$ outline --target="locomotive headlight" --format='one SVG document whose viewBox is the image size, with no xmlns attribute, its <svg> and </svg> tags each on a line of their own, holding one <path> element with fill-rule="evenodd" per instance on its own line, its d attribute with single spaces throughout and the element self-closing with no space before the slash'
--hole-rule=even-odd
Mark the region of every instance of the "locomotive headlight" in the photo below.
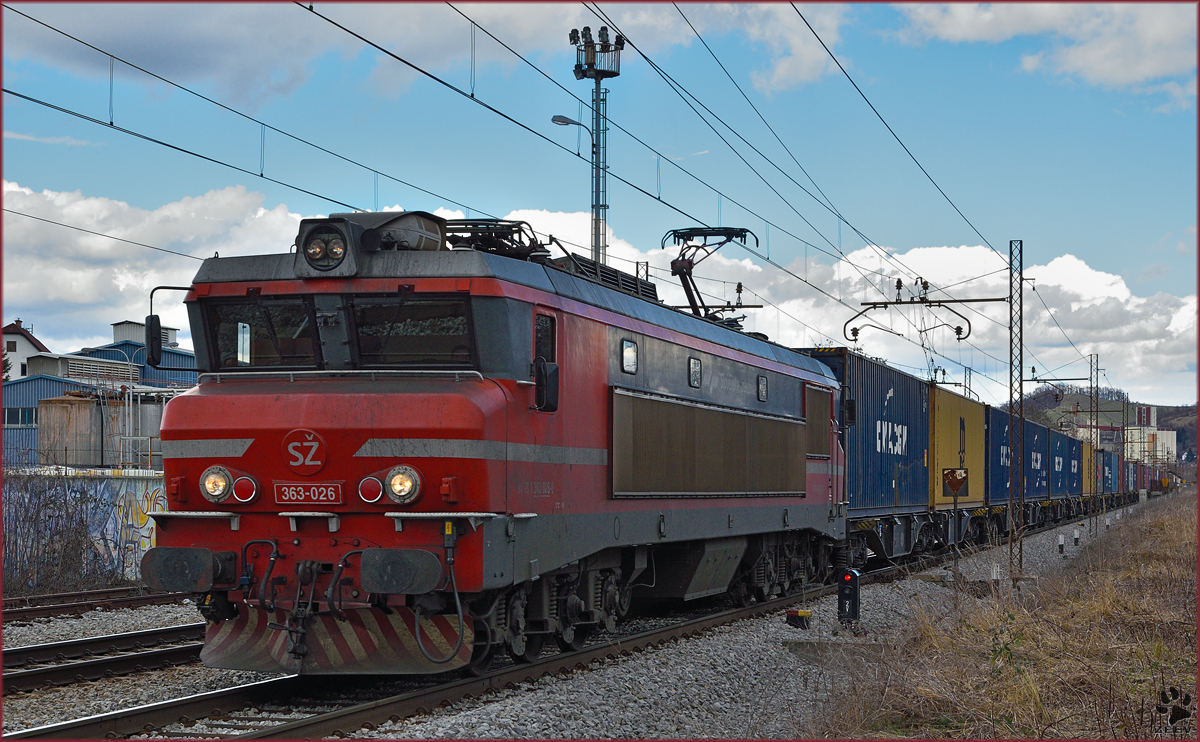
<svg viewBox="0 0 1200 742">
<path fill-rule="evenodd" d="M 202 495 L 208 500 L 215 503 L 221 503 L 230 496 L 232 478 L 228 470 L 219 466 L 212 466 L 205 470 L 200 479 Z"/>
<path fill-rule="evenodd" d="M 309 233 L 304 244 L 303 250 L 306 261 L 311 267 L 321 271 L 331 270 L 340 265 L 347 253 L 347 245 L 345 237 L 342 232 L 332 226 L 321 226 Z"/>
<path fill-rule="evenodd" d="M 397 466 L 388 473 L 386 480 L 386 489 L 389 499 L 400 504 L 408 504 L 416 500 L 420 493 L 420 477 L 415 470 L 407 466 Z"/>
</svg>

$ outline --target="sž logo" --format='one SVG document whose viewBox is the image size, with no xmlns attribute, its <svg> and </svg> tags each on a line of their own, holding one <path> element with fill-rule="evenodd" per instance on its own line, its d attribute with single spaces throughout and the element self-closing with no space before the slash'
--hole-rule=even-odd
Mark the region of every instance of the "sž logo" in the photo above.
<svg viewBox="0 0 1200 742">
<path fill-rule="evenodd" d="M 285 462 L 291 470 L 298 474 L 308 476 L 315 474 L 323 468 L 327 459 L 327 445 L 323 438 L 316 432 L 305 429 L 297 429 L 288 433 L 283 440 L 283 455 Z"/>
</svg>

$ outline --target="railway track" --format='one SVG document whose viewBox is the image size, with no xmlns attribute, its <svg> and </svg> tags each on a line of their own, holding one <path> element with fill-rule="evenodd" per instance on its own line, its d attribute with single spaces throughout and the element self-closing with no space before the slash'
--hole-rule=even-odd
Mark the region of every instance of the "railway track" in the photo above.
<svg viewBox="0 0 1200 742">
<path fill-rule="evenodd" d="M 339 680 L 337 690 L 330 691 L 328 678 L 317 676 L 289 676 L 12 733 L 4 738 L 51 739 L 125 737 L 136 734 L 160 734 L 165 737 L 254 738 L 311 738 L 337 736 L 421 713 L 457 701 L 499 691 L 514 684 L 586 668 L 592 660 L 627 656 L 667 642 L 699 634 L 716 626 L 764 614 L 836 592 L 833 584 L 742 608 L 725 610 L 637 633 L 602 639 L 576 652 L 548 655 L 533 663 L 500 667 L 480 677 L 414 677 L 401 680 L 368 676 Z M 953 553 L 923 557 L 904 565 L 886 567 L 863 574 L 862 583 L 891 581 L 953 561 Z M 183 725 L 183 730 L 159 731 L 175 725 Z M 980 550 L 968 547 L 963 556 Z M 1029 529 L 1027 535 L 1044 529 Z"/>
<path fill-rule="evenodd" d="M 3 694 L 31 690 L 49 685 L 63 685 L 198 661 L 204 633 L 204 622 L 75 640 L 26 646 L 3 651 Z"/>
<path fill-rule="evenodd" d="M 822 586 L 812 590 L 741 608 L 730 609 L 630 635 L 598 641 L 578 651 L 548 655 L 530 664 L 504 666 L 482 676 L 451 679 L 415 678 L 400 682 L 366 678 L 343 683 L 330 695 L 328 679 L 317 676 L 289 676 L 63 723 L 34 728 L 4 736 L 16 739 L 52 739 L 120 737 L 148 733 L 182 722 L 188 731 L 165 733 L 175 737 L 210 737 L 248 739 L 271 737 L 296 738 L 336 735 L 424 712 L 443 704 L 498 691 L 515 684 L 586 668 L 592 660 L 627 656 L 671 641 L 696 635 L 719 625 L 780 610 L 795 603 L 833 593 L 837 586 Z M 413 686 L 395 694 L 386 692 L 388 686 Z"/>
<path fill-rule="evenodd" d="M 191 593 L 147 593 L 143 587 L 117 588 L 6 599 L 3 604 L 3 622 L 67 615 L 78 615 L 99 608 L 112 609 L 174 603 L 191 597 Z"/>
</svg>

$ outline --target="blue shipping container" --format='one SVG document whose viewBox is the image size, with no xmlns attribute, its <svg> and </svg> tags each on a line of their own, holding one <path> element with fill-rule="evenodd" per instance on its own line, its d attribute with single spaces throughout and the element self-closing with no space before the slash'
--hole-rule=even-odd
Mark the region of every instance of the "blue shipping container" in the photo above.
<svg viewBox="0 0 1200 742">
<path fill-rule="evenodd" d="M 1083 491 L 1083 464 L 1082 459 L 1083 445 L 1082 441 L 1074 438 L 1067 437 L 1068 451 L 1067 480 L 1067 494 L 1074 497 L 1081 496 Z"/>
<path fill-rule="evenodd" d="M 1069 449 L 1068 437 L 1058 431 L 1050 430 L 1049 435 L 1050 451 L 1049 474 L 1049 493 L 1051 498 L 1058 499 L 1064 499 L 1068 493 Z"/>
<path fill-rule="evenodd" d="M 929 482 L 926 458 L 929 442 L 929 403 L 927 382 L 843 348 L 810 348 L 802 350 L 829 367 L 843 387 L 843 410 L 837 411 L 847 463 L 845 482 L 850 518 L 864 518 L 896 513 L 924 512 L 929 509 Z M 844 426 L 842 417 L 847 403 L 855 408 L 855 425 Z"/>
<path fill-rule="evenodd" d="M 1003 505 L 1008 503 L 1009 480 L 1010 474 L 1008 448 L 1009 438 L 1008 433 L 1009 417 L 1007 411 L 990 406 L 987 406 L 986 446 L 987 453 L 986 476 L 987 480 L 986 501 L 989 505 Z"/>
<path fill-rule="evenodd" d="M 1025 497 L 1027 501 L 1043 501 L 1049 498 L 1048 478 L 1049 458 L 1049 430 L 1045 427 L 1026 419 L 1024 428 L 1023 453 L 1025 465 Z"/>
</svg>

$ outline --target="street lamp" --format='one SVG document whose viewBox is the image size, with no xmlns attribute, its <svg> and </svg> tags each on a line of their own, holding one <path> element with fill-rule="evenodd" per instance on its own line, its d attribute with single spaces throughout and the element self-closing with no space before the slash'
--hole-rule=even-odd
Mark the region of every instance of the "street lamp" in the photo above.
<svg viewBox="0 0 1200 742">
<path fill-rule="evenodd" d="M 584 124 L 568 117 L 561 115 L 556 115 L 551 118 L 552 123 L 564 126 L 571 125 L 575 125 L 580 127 L 589 133 L 589 137 L 592 139 L 594 147 L 594 137 L 591 130 Z"/>
</svg>

